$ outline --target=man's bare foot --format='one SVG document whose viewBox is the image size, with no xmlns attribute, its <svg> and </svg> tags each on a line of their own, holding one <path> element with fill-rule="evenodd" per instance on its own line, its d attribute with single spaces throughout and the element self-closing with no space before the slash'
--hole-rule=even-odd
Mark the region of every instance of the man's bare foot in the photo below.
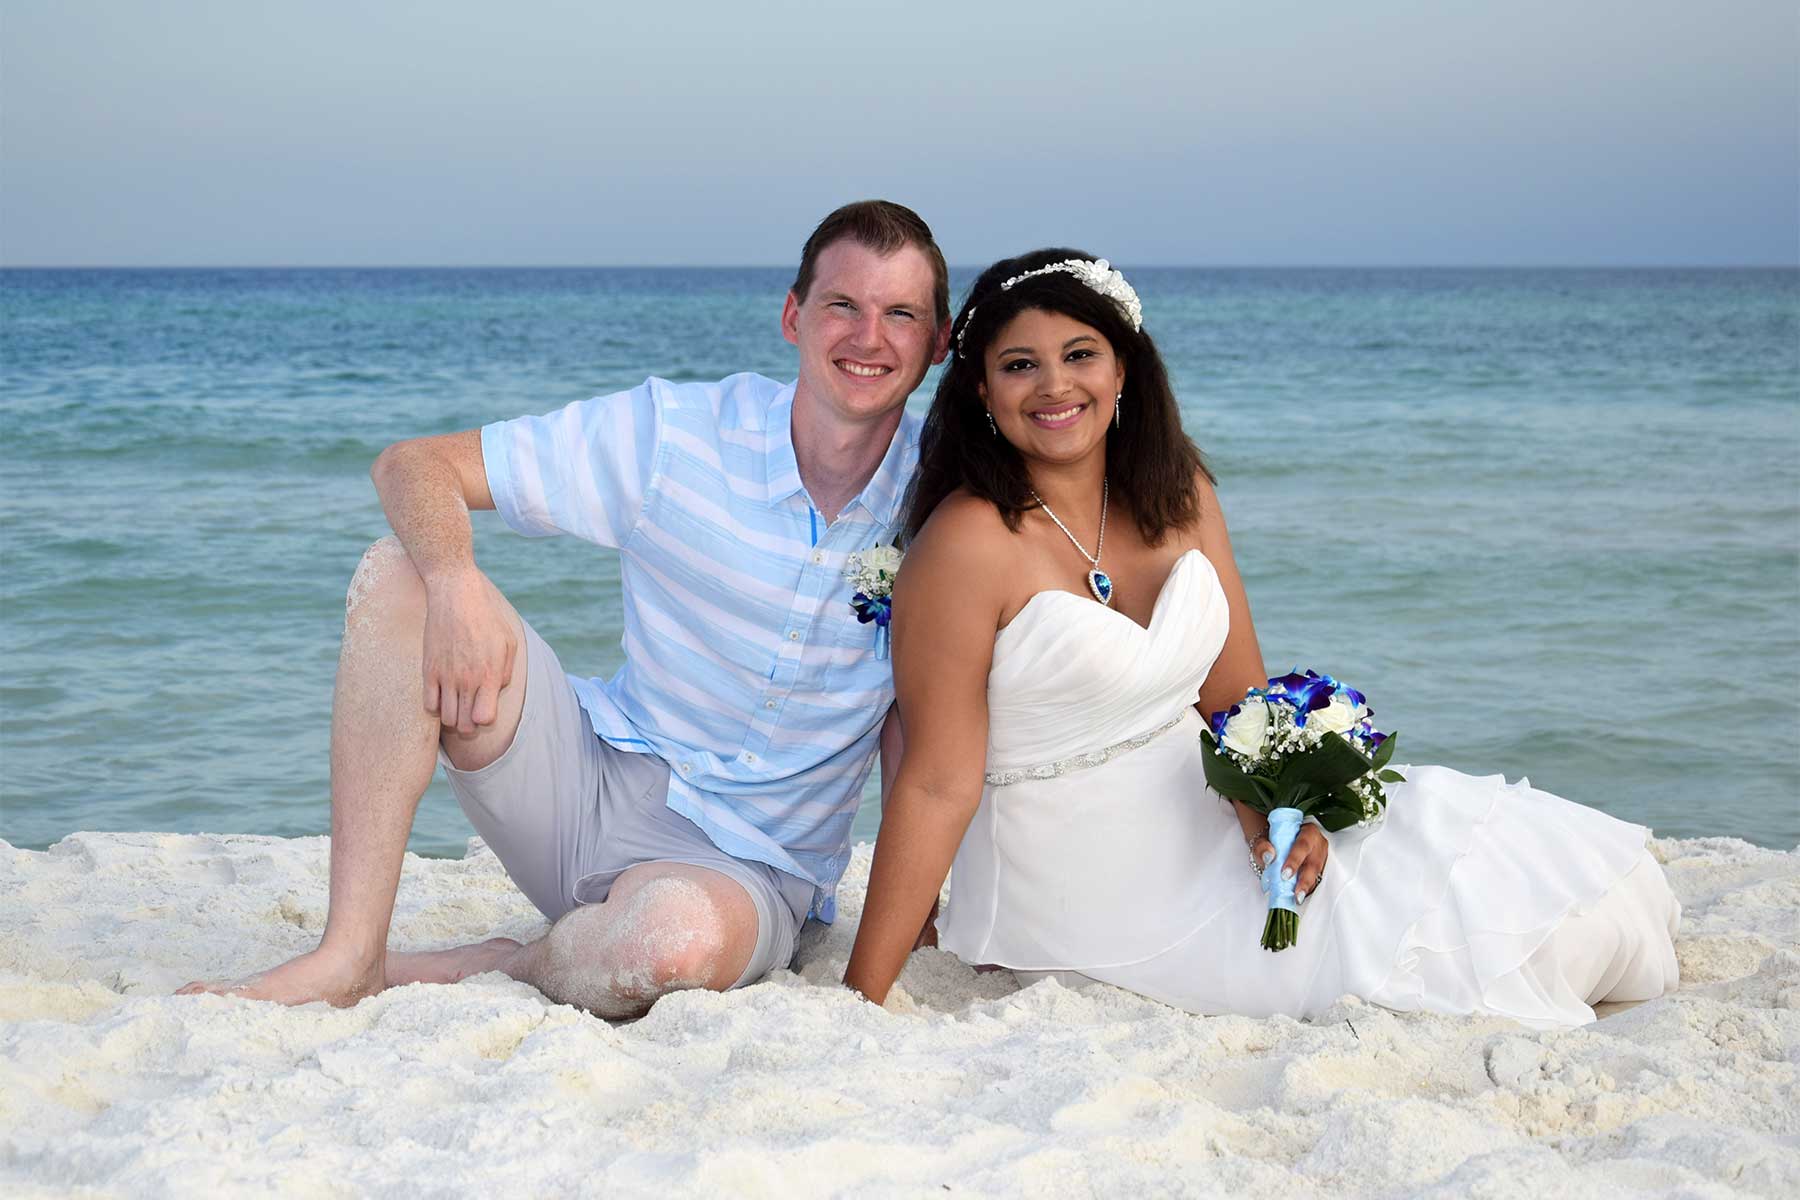
<svg viewBox="0 0 1800 1200">
<path fill-rule="evenodd" d="M 390 952 L 387 957 L 386 976 L 388 987 L 409 983 L 455 983 L 476 974 L 503 969 L 505 964 L 522 948 L 522 944 L 512 939 L 497 937 L 483 942 L 438 951 L 416 952 Z"/>
<path fill-rule="evenodd" d="M 316 949 L 269 970 L 232 982 L 192 982 L 179 989 L 177 994 L 190 995 L 206 993 L 272 1001 L 288 1005 L 297 1005 L 322 1000 L 336 1007 L 348 1007 L 384 989 L 383 971 L 379 962 L 370 967 Z"/>
</svg>

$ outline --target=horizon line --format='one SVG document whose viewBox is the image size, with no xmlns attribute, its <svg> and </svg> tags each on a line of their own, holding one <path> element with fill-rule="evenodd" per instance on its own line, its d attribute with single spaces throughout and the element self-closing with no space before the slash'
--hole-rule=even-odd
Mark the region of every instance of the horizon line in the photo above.
<svg viewBox="0 0 1800 1200">
<path fill-rule="evenodd" d="M 477 264 L 431 263 L 240 263 L 120 264 L 0 263 L 0 271 L 215 271 L 384 270 L 459 271 L 714 270 L 794 270 L 793 263 L 728 263 L 694 264 L 667 263 Z M 1800 259 L 1792 262 L 1670 262 L 1408 263 L 1125 263 L 1132 270 L 1378 270 L 1800 270 Z M 949 270 L 980 272 L 986 266 L 951 264 Z"/>
</svg>

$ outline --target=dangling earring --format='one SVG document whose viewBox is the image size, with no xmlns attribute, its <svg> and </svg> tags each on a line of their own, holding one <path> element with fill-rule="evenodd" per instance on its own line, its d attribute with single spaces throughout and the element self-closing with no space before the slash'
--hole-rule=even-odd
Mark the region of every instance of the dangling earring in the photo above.
<svg viewBox="0 0 1800 1200">
<path fill-rule="evenodd" d="M 994 421 L 991 410 L 986 413 L 988 423 L 990 426 L 990 432 L 992 436 L 997 438 L 997 427 Z"/>
<path fill-rule="evenodd" d="M 1115 397 L 1115 428 L 1122 428 L 1122 391 Z"/>
</svg>

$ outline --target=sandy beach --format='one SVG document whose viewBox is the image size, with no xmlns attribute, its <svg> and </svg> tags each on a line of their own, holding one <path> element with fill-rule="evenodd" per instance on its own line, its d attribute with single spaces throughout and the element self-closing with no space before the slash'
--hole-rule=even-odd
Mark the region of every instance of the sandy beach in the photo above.
<svg viewBox="0 0 1800 1200">
<path fill-rule="evenodd" d="M 833 928 L 810 927 L 794 970 L 735 994 L 676 993 L 635 1024 L 608 1025 L 495 974 L 451 986 L 398 987 L 346 1011 L 168 994 L 188 978 L 247 972 L 312 946 L 326 914 L 325 839 L 78 833 L 39 853 L 0 844 L 0 1188 L 7 1196 L 280 1194 L 285 1196 L 418 1195 L 1036 1195 L 1491 1196 L 1794 1195 L 1800 1184 L 1800 851 L 1774 852 L 1728 838 L 1656 842 L 1684 908 L 1681 992 L 1571 1031 L 1536 1033 L 1502 1020 L 1394 1014 L 1346 999 L 1319 1022 L 1195 1017 L 1111 988 L 1019 984 L 1009 972 L 979 974 L 937 950 L 916 954 L 885 1010 L 836 987 L 852 941 L 870 856 L 859 846 Z M 461 861 L 408 858 L 393 931 L 397 949 L 431 948 L 498 933 L 529 938 L 543 922 L 478 842 Z"/>
</svg>

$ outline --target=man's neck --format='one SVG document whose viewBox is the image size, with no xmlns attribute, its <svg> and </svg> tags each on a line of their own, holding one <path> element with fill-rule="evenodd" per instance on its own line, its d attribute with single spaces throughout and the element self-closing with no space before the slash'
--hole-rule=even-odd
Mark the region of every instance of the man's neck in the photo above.
<svg viewBox="0 0 1800 1200">
<path fill-rule="evenodd" d="M 792 411 L 791 432 L 800 479 L 814 506 L 829 524 L 864 488 L 884 458 L 900 422 L 901 408 L 868 423 L 844 424 L 817 412 L 811 404 L 796 403 Z"/>
</svg>

